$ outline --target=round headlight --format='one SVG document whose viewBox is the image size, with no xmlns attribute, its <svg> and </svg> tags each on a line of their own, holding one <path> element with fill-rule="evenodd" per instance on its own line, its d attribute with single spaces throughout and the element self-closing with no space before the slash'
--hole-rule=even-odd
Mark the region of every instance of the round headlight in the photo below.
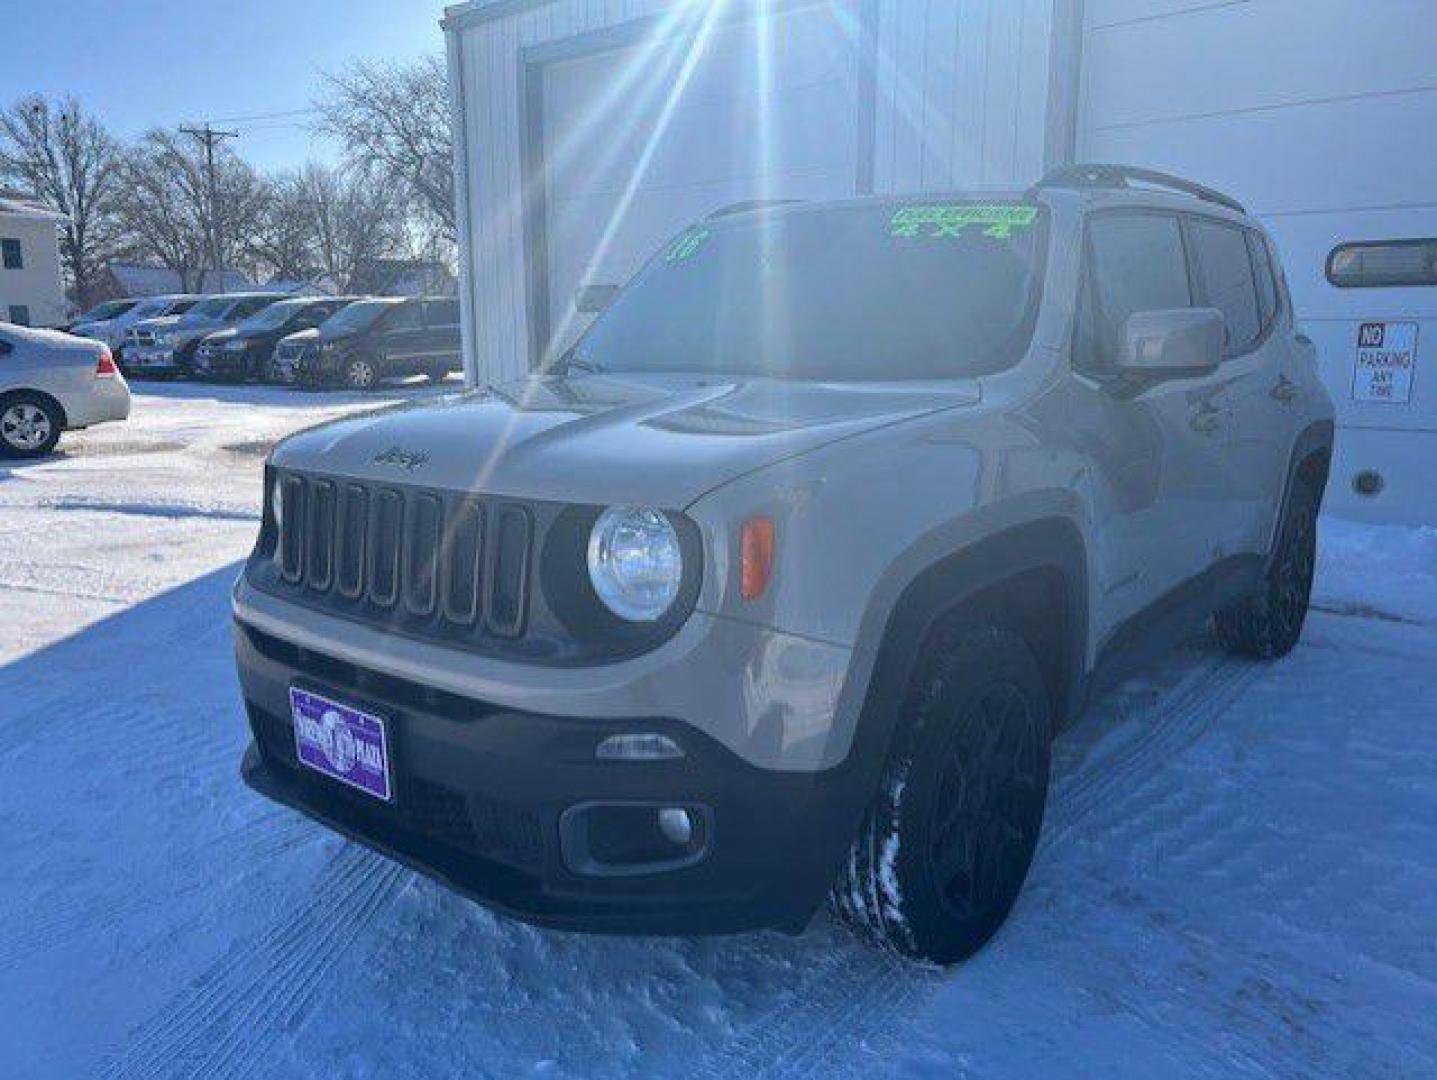
<svg viewBox="0 0 1437 1080">
<path fill-rule="evenodd" d="M 599 598 L 612 613 L 631 623 L 655 622 L 667 612 L 679 594 L 683 576 L 683 559 L 678 537 L 667 517 L 657 510 L 642 508 L 612 508 L 603 513 L 593 527 L 588 544 L 587 559 L 590 580 Z"/>
</svg>

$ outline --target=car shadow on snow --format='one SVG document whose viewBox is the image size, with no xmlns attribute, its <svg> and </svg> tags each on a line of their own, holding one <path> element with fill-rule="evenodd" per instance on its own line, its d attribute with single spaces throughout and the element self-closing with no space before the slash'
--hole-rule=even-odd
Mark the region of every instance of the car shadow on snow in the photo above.
<svg viewBox="0 0 1437 1080">
<path fill-rule="evenodd" d="M 313 389 L 252 383 L 229 384 L 181 380 L 132 379 L 128 384 L 135 398 L 155 398 L 178 401 L 196 401 L 238 405 L 263 405 L 269 407 L 313 408 L 319 406 L 372 404 L 377 406 L 397 401 L 424 400 L 462 391 L 464 384 L 461 376 L 453 373 L 444 383 L 436 385 L 421 377 L 389 381 L 370 392 L 359 392 L 338 388 Z"/>
<path fill-rule="evenodd" d="M 25 701 L 24 710 L 0 710 L 0 802 L 8 864 L 0 886 L 0 1000 L 18 1003 L 1 1028 L 19 1059 L 43 1064 L 37 1074 L 80 1075 L 102 1060 L 116 1076 L 177 1060 L 219 1067 L 240 1051 L 266 1075 L 348 1075 L 360 1061 L 372 1075 L 516 1074 L 537 1068 L 558 1076 L 723 1076 L 764 1071 L 776 1062 L 838 1062 L 863 1044 L 881 1045 L 892 1022 L 936 977 L 865 946 L 822 912 L 803 937 L 764 933 L 713 939 L 606 938 L 539 930 L 495 914 L 248 791 L 237 775 L 248 732 L 233 671 L 228 592 L 241 564 L 234 563 L 130 607 L 0 668 L 0 701 Z M 82 1000 L 84 1023 L 50 1015 L 45 1001 Z"/>
</svg>

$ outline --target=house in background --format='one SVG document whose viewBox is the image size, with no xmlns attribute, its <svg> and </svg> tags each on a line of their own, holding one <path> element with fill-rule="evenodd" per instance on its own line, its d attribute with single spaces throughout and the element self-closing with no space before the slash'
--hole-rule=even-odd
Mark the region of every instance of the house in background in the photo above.
<svg viewBox="0 0 1437 1080">
<path fill-rule="evenodd" d="M 361 264 L 350 283 L 351 293 L 385 296 L 452 296 L 456 293 L 457 279 L 442 262 L 435 260 L 391 259 L 372 259 Z"/>
<path fill-rule="evenodd" d="M 132 298 L 194 292 L 204 294 L 249 291 L 256 287 L 254 282 L 242 272 L 228 269 L 218 276 L 212 271 L 204 271 L 198 289 L 187 288 L 181 275 L 175 270 L 165 267 L 112 260 L 106 264 L 96 285 L 95 296 L 97 300 Z"/>
<path fill-rule="evenodd" d="M 58 226 L 65 221 L 64 216 L 45 208 L 25 197 L 0 191 L 0 320 L 31 326 L 59 326 L 67 320 L 67 308 L 60 262 Z"/>
<path fill-rule="evenodd" d="M 266 292 L 281 292 L 298 296 L 340 296 L 343 291 L 336 279 L 327 274 L 320 273 L 303 278 L 290 278 L 274 277 L 264 283 L 262 287 Z"/>
</svg>

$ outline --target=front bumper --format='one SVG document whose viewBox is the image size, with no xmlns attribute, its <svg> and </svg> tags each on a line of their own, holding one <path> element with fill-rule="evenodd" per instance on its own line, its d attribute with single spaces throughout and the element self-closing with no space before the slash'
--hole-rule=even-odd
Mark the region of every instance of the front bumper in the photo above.
<svg viewBox="0 0 1437 1080">
<path fill-rule="evenodd" d="M 252 368 L 250 353 L 209 352 L 198 352 L 195 357 L 193 365 L 193 374 L 197 377 L 203 379 L 235 380 L 250 377 Z"/>
<path fill-rule="evenodd" d="M 172 349 L 160 346 L 137 346 L 129 346 L 126 351 L 124 365 L 127 375 L 164 374 L 175 374 L 182 370 L 176 360 Z"/>
<path fill-rule="evenodd" d="M 449 693 L 291 644 L 240 620 L 235 631 L 240 680 L 254 740 L 243 761 L 244 779 L 256 790 L 443 882 L 486 905 L 539 925 L 595 932 L 669 934 L 722 933 L 761 928 L 800 931 L 825 896 L 864 811 L 870 772 L 855 761 L 822 772 L 780 772 L 757 768 L 688 724 L 647 716 L 594 719 L 545 716 Z M 591 805 L 691 805 L 709 814 L 703 857 L 678 869 L 632 877 L 575 872 L 561 836 L 566 810 Z M 384 717 L 388 727 L 396 800 L 384 805 L 297 764 L 287 693 L 296 684 Z M 647 763 L 599 762 L 595 746 L 607 736 L 638 731 L 670 735 L 687 751 L 683 760 Z"/>
</svg>

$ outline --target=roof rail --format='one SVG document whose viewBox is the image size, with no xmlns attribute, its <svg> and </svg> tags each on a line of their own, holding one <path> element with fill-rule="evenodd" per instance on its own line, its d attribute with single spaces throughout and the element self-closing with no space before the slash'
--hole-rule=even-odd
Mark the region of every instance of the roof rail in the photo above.
<svg viewBox="0 0 1437 1080">
<path fill-rule="evenodd" d="M 706 220 L 716 220 L 745 213 L 799 204 L 805 200 L 797 199 L 757 199 L 738 202 L 720 208 L 709 214 Z"/>
<path fill-rule="evenodd" d="M 1246 214 L 1246 208 L 1234 198 L 1211 188 L 1165 173 L 1140 167 L 1106 164 L 1081 164 L 1061 168 L 1047 175 L 1030 190 L 1030 194 L 1046 188 L 1117 188 L 1132 189 L 1137 185 L 1145 185 L 1179 192 Z"/>
</svg>

